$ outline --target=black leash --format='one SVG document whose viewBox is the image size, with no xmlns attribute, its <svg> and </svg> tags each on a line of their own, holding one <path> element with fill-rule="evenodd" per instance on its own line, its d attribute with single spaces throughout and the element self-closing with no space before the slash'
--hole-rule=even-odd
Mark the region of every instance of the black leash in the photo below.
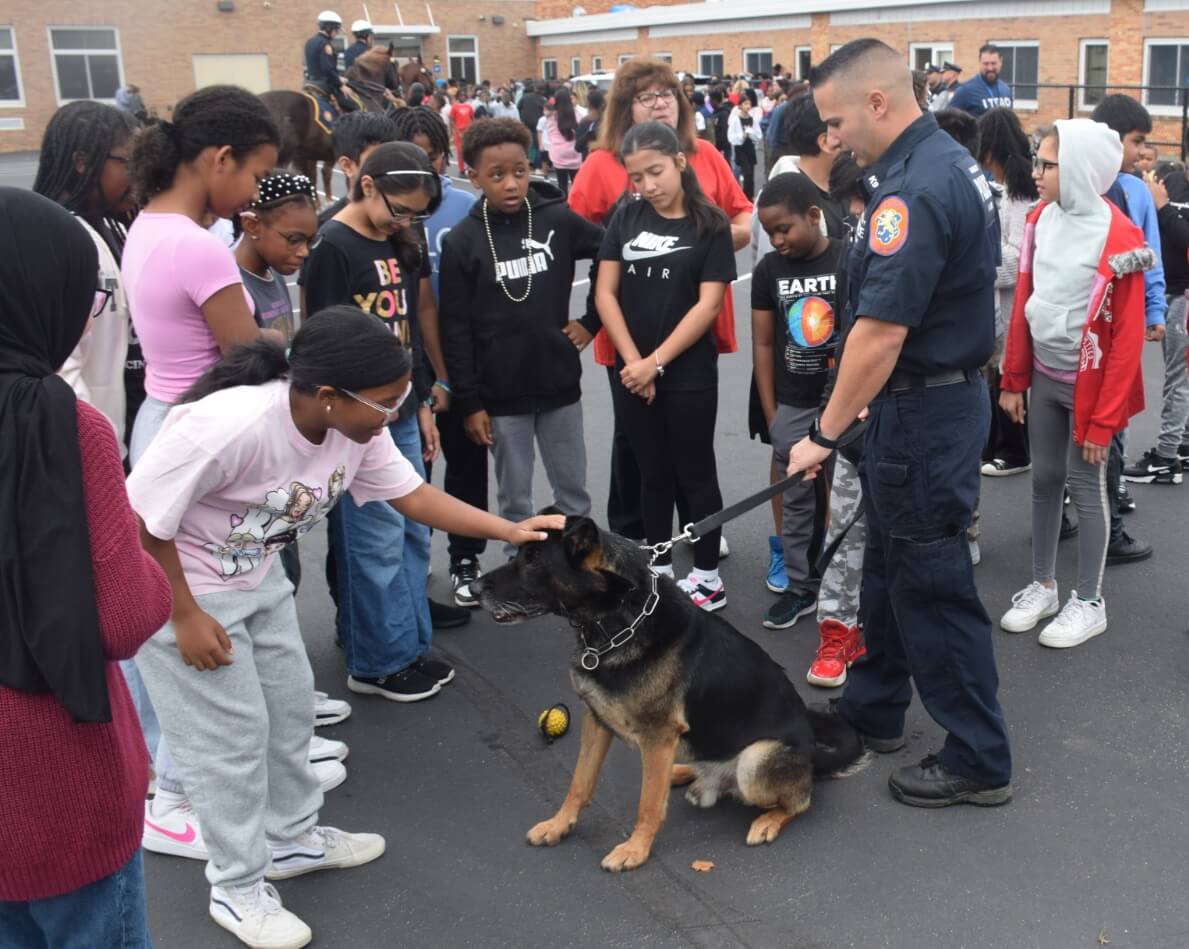
<svg viewBox="0 0 1189 949">
<path fill-rule="evenodd" d="M 771 484 L 763 489 L 696 523 L 686 526 L 680 539 L 693 543 L 712 531 L 783 492 L 793 484 L 803 480 L 803 471 Z M 866 426 L 866 419 L 854 421 L 836 441 L 838 449 L 850 445 L 864 434 Z M 842 535 L 840 535 L 822 555 L 835 553 Z"/>
</svg>

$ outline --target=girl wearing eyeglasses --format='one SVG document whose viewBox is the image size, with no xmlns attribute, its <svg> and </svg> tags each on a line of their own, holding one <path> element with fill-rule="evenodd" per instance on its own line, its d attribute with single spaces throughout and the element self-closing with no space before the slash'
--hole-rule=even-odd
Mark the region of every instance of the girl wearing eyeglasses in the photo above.
<svg viewBox="0 0 1189 949">
<path fill-rule="evenodd" d="M 241 236 L 234 253 L 246 288 L 253 301 L 255 321 L 262 327 L 279 329 L 289 341 L 295 329 L 293 309 L 289 289 L 284 278 L 298 272 L 317 239 L 318 230 L 315 189 L 308 177 L 277 169 L 261 182 L 259 197 L 235 219 Z"/>
<path fill-rule="evenodd" d="M 306 924 L 286 909 L 269 881 L 365 864 L 384 854 L 385 842 L 379 835 L 345 832 L 317 823 L 323 795 L 306 755 L 314 721 L 313 682 L 289 582 L 276 556 L 285 545 L 308 532 L 336 506 L 383 505 L 410 519 L 446 530 L 523 544 L 565 525 L 561 517 L 537 517 L 517 525 L 470 507 L 427 485 L 385 431 L 411 392 L 411 356 L 387 326 L 353 306 L 338 306 L 305 320 L 288 349 L 265 340 L 235 350 L 185 394 L 127 483 L 132 506 L 141 521 L 141 542 L 168 576 L 174 600 L 170 622 L 141 648 L 136 661 L 156 700 L 159 717 L 207 840 L 211 917 L 249 945 L 304 945 L 312 936 Z"/>
<path fill-rule="evenodd" d="M 375 317 L 413 354 L 414 395 L 399 414 L 388 420 L 392 439 L 420 476 L 438 453 L 438 438 L 430 406 L 434 392 L 449 393 L 438 337 L 432 291 L 430 257 L 424 245 L 422 224 L 440 203 L 441 184 L 425 153 L 414 144 L 401 142 L 379 145 L 367 156 L 354 182 L 350 202 L 321 228 L 319 244 L 310 253 L 303 282 L 309 312 L 347 304 Z M 449 665 L 429 658 L 433 624 L 426 588 L 430 548 L 429 529 L 384 504 L 347 501 L 330 517 L 331 561 L 327 577 L 338 607 L 337 632 L 344 649 L 350 690 L 404 703 L 433 697 L 455 674 Z"/>
</svg>

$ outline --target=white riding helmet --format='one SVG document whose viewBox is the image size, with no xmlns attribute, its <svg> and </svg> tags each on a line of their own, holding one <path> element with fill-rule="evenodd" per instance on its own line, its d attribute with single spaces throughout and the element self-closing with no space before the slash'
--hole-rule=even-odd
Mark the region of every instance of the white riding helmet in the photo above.
<svg viewBox="0 0 1189 949">
<path fill-rule="evenodd" d="M 317 23 L 320 25 L 333 25 L 341 28 L 342 21 L 338 14 L 333 11 L 325 10 L 317 15 Z"/>
<path fill-rule="evenodd" d="M 358 19 L 351 24 L 351 32 L 356 35 L 367 33 L 371 33 L 373 30 L 372 26 L 369 21 L 362 19 Z"/>
</svg>

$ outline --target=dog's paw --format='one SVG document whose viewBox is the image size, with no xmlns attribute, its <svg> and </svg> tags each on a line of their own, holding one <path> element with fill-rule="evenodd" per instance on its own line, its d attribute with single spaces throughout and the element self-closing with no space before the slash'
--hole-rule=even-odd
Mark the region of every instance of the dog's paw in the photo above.
<svg viewBox="0 0 1189 949">
<path fill-rule="evenodd" d="M 650 853 L 650 845 L 641 844 L 631 838 L 614 848 L 601 862 L 602 869 L 613 872 L 619 872 L 638 868 L 648 860 Z"/>
<path fill-rule="evenodd" d="M 697 778 L 697 772 L 690 766 L 683 764 L 675 764 L 672 768 L 670 780 L 670 786 L 673 787 L 683 786 L 691 783 Z"/>
<path fill-rule="evenodd" d="M 717 788 L 708 787 L 697 781 L 685 791 L 685 799 L 693 806 L 706 809 L 712 808 L 716 805 L 719 795 Z"/>
<path fill-rule="evenodd" d="M 555 817 L 539 823 L 530 829 L 526 836 L 528 843 L 534 846 L 553 846 L 559 843 L 564 837 L 568 836 L 575 823 L 559 820 Z"/>
<path fill-rule="evenodd" d="M 755 846 L 770 843 L 776 840 L 785 824 L 792 818 L 782 810 L 776 808 L 763 813 L 752 822 L 745 842 L 750 846 Z"/>
</svg>

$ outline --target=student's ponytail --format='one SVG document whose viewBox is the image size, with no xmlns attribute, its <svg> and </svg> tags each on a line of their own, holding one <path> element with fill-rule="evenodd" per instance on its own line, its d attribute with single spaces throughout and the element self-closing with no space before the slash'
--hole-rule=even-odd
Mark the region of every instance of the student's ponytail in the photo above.
<svg viewBox="0 0 1189 949">
<path fill-rule="evenodd" d="M 160 122 L 145 128 L 136 138 L 130 159 L 129 170 L 133 191 L 138 203 L 142 204 L 171 186 L 179 163 L 194 161 L 205 148 L 230 146 L 232 157 L 240 163 L 256 148 L 268 144 L 279 147 L 280 133 L 266 106 L 258 97 L 237 86 L 217 85 L 203 88 L 186 97 L 174 107 L 173 122 Z"/>
<path fill-rule="evenodd" d="M 730 221 L 724 212 L 707 198 L 686 155 L 686 165 L 681 172 L 681 181 L 683 193 L 683 209 L 692 222 L 699 237 L 704 237 L 730 226 Z M 654 121 L 634 125 L 624 137 L 620 155 L 621 161 L 628 155 L 641 150 L 655 150 L 676 160 L 678 155 L 683 154 L 676 133 L 667 125 Z"/>
<path fill-rule="evenodd" d="M 287 351 L 282 344 L 265 339 L 234 347 L 221 361 L 206 372 L 180 399 L 180 403 L 194 402 L 227 388 L 260 385 L 286 377 L 293 389 L 309 395 L 322 386 L 356 390 L 367 389 L 390 384 L 411 372 L 411 357 L 397 337 L 377 318 L 354 307 L 341 305 L 324 309 L 303 322 Z"/>
</svg>

